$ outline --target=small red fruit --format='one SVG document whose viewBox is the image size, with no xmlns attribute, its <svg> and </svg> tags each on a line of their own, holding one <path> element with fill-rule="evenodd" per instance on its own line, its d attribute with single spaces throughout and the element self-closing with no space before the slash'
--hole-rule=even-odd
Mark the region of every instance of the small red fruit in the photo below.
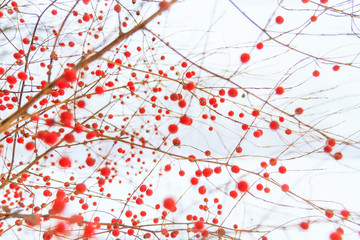
<svg viewBox="0 0 360 240">
<path fill-rule="evenodd" d="M 169 9 L 171 5 L 171 3 L 166 1 L 161 1 L 160 3 L 159 1 L 159 6 L 160 10 L 164 11 Z"/>
<path fill-rule="evenodd" d="M 275 20 L 277 24 L 282 24 L 284 22 L 284 18 L 281 16 L 277 16 Z"/>
<path fill-rule="evenodd" d="M 164 207 L 165 208 L 171 211 L 171 212 L 175 212 L 177 210 L 176 203 L 176 202 L 173 198 L 169 197 L 170 198 L 166 198 L 163 203 Z"/>
<path fill-rule="evenodd" d="M 249 62 L 250 58 L 250 55 L 247 53 L 243 53 L 240 58 L 240 59 L 242 63 L 246 63 Z"/>
<path fill-rule="evenodd" d="M 168 129 L 170 133 L 170 134 L 174 134 L 177 133 L 178 129 L 178 126 L 175 124 L 170 124 L 168 128 Z"/>
<path fill-rule="evenodd" d="M 81 183 L 77 184 L 75 188 L 75 192 L 79 194 L 83 194 L 87 189 L 84 183 Z"/>
<path fill-rule="evenodd" d="M 272 121 L 272 123 L 271 121 L 269 125 L 270 129 L 275 130 L 279 128 L 279 123 L 276 121 Z"/>
<path fill-rule="evenodd" d="M 240 192 L 244 192 L 248 191 L 248 183 L 244 181 L 240 181 L 238 184 L 238 186 L 237 186 Z"/>
<path fill-rule="evenodd" d="M 64 168 L 70 168 L 71 166 L 71 159 L 68 157 L 62 157 L 59 161 L 59 165 Z"/>
<path fill-rule="evenodd" d="M 238 94 L 238 92 L 236 88 L 230 88 L 228 91 L 228 95 L 231 97 L 236 97 Z"/>
</svg>

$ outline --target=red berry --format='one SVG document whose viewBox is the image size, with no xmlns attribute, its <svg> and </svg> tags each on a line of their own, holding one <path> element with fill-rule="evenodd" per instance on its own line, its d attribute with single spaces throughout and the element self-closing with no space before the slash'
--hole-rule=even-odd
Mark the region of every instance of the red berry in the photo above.
<svg viewBox="0 0 360 240">
<path fill-rule="evenodd" d="M 170 124 L 168 128 L 168 129 L 170 133 L 170 134 L 174 134 L 177 133 L 178 129 L 178 126 L 175 124 Z"/>
<path fill-rule="evenodd" d="M 86 22 L 90 21 L 90 15 L 87 13 L 84 14 L 82 19 L 84 19 L 82 20 Z"/>
<path fill-rule="evenodd" d="M 18 76 L 19 79 L 24 81 L 27 80 L 28 76 L 25 72 L 19 72 L 17 76 Z"/>
<path fill-rule="evenodd" d="M 186 72 L 185 76 L 188 78 L 192 78 L 193 74 L 192 76 L 192 72 Z"/>
<path fill-rule="evenodd" d="M 174 146 L 180 146 L 181 142 L 179 138 L 174 138 L 176 139 L 172 139 L 174 140 L 172 141 Z"/>
<path fill-rule="evenodd" d="M 160 3 L 159 1 L 159 6 L 160 10 L 164 11 L 169 9 L 171 5 L 171 3 L 166 1 L 161 1 Z"/>
<path fill-rule="evenodd" d="M 239 166 L 235 165 L 234 164 L 231 168 L 231 171 L 234 173 L 239 173 L 240 171 L 240 170 Z"/>
<path fill-rule="evenodd" d="M 43 236 L 43 240 L 51 240 L 53 237 L 53 232 L 51 231 L 47 231 L 49 232 L 44 232 Z"/>
<path fill-rule="evenodd" d="M 111 232 L 114 237 L 118 237 L 120 234 L 120 230 L 118 229 L 113 229 L 112 232 Z"/>
<path fill-rule="evenodd" d="M 254 131 L 253 135 L 255 135 L 253 136 L 257 138 L 261 137 L 261 132 L 257 130 L 258 131 Z"/>
<path fill-rule="evenodd" d="M 202 221 L 198 221 L 194 223 L 194 230 L 197 231 L 201 231 L 204 227 L 204 222 Z"/>
<path fill-rule="evenodd" d="M 59 165 L 64 168 L 70 168 L 71 166 L 71 159 L 68 157 L 62 157 L 59 161 Z"/>
<path fill-rule="evenodd" d="M 81 184 L 77 184 L 75 188 L 75 192 L 79 194 L 80 194 L 84 193 L 87 189 L 84 183 L 79 183 Z"/>
<path fill-rule="evenodd" d="M 165 171 L 167 172 L 171 171 L 171 166 L 172 165 L 169 164 L 165 165 L 164 170 Z"/>
<path fill-rule="evenodd" d="M 279 123 L 276 121 L 272 121 L 272 123 L 271 121 L 269 125 L 270 129 L 275 130 L 279 128 Z"/>
<path fill-rule="evenodd" d="M 263 47 L 264 46 L 263 43 L 261 43 L 261 42 L 257 44 L 256 47 L 257 49 L 261 50 Z"/>
<path fill-rule="evenodd" d="M 169 197 L 171 198 L 166 198 L 163 203 L 164 207 L 165 208 L 171 211 L 171 212 L 175 212 L 177 209 L 176 205 L 176 201 L 173 198 Z"/>
<path fill-rule="evenodd" d="M 35 143 L 31 142 L 29 142 L 25 144 L 26 151 L 27 150 L 29 150 L 30 151 L 35 149 Z"/>
<path fill-rule="evenodd" d="M 8 77 L 6 78 L 8 83 L 10 84 L 14 84 L 18 81 L 17 80 L 14 76 L 8 75 L 10 76 L 6 76 Z"/>
<path fill-rule="evenodd" d="M 342 238 L 341 234 L 338 233 L 338 232 L 334 232 L 330 234 L 330 240 L 342 240 Z"/>
<path fill-rule="evenodd" d="M 193 179 L 192 177 L 190 181 L 192 185 L 197 185 L 199 180 L 197 179 L 199 178 L 193 177 Z"/>
<path fill-rule="evenodd" d="M 231 97 L 236 97 L 238 94 L 238 92 L 236 88 L 230 88 L 228 91 L 228 95 Z"/>
<path fill-rule="evenodd" d="M 333 156 L 335 160 L 341 160 L 343 156 L 342 153 L 338 152 L 336 152 Z"/>
<path fill-rule="evenodd" d="M 275 20 L 277 24 L 282 24 L 284 22 L 284 18 L 281 16 L 277 16 Z"/>
<path fill-rule="evenodd" d="M 72 123 L 74 117 L 72 113 L 68 111 L 65 111 L 61 113 L 60 116 L 60 120 L 63 124 L 64 123 L 65 126 L 69 127 L 73 124 Z"/>
<path fill-rule="evenodd" d="M 44 132 L 41 137 L 44 142 L 50 145 L 54 145 L 58 140 L 58 133 L 53 131 L 53 132 L 44 131 Z M 39 134 L 41 132 L 40 130 Z"/>
<path fill-rule="evenodd" d="M 326 212 L 325 213 L 326 217 L 331 218 L 334 216 L 334 212 L 332 210 L 328 209 L 324 211 Z"/>
<path fill-rule="evenodd" d="M 40 224 L 41 222 L 41 215 L 39 214 L 33 214 L 26 216 L 24 219 L 26 224 L 32 227 Z"/>
<path fill-rule="evenodd" d="M 101 86 L 97 86 L 95 89 L 95 93 L 98 94 L 103 94 L 105 91 L 103 87 Z"/>
<path fill-rule="evenodd" d="M 213 171 L 213 169 L 211 168 L 205 168 L 202 172 L 205 177 L 210 177 L 212 175 Z"/>
<path fill-rule="evenodd" d="M 281 190 L 284 192 L 288 192 L 289 190 L 289 186 L 287 184 L 283 184 L 281 187 Z"/>
<path fill-rule="evenodd" d="M 121 11 L 121 6 L 118 4 L 117 3 L 114 7 L 114 11 L 118 13 Z"/>
<path fill-rule="evenodd" d="M 302 114 L 304 110 L 302 110 L 304 109 L 300 107 L 295 109 L 295 114 L 300 115 Z"/>
<path fill-rule="evenodd" d="M 192 118 L 189 117 L 185 115 L 183 116 L 181 116 L 180 119 L 180 123 L 184 124 L 185 125 L 189 126 L 191 125 L 193 121 Z"/>
<path fill-rule="evenodd" d="M 336 232 L 342 235 L 344 234 L 344 230 L 340 227 L 336 229 Z"/>
<path fill-rule="evenodd" d="M 271 166 L 275 166 L 277 163 L 277 159 L 273 158 L 272 157 L 269 161 L 269 163 Z"/>
<path fill-rule="evenodd" d="M 230 191 L 229 195 L 233 198 L 237 198 L 238 194 L 237 192 L 233 190 L 234 191 Z"/>
<path fill-rule="evenodd" d="M 68 69 L 65 69 L 62 77 L 68 82 L 72 83 L 76 81 L 77 79 L 77 72 L 75 70 L 67 68 Z"/>
<path fill-rule="evenodd" d="M 86 164 L 89 166 L 94 166 L 95 164 L 95 160 L 93 158 L 89 157 L 86 159 Z"/>
<path fill-rule="evenodd" d="M 345 219 L 349 217 L 350 215 L 350 213 L 346 210 L 342 210 L 340 213 Z"/>
<path fill-rule="evenodd" d="M 73 134 L 69 133 L 64 136 L 64 140 L 68 143 L 73 143 L 75 140 L 75 138 Z"/>
<path fill-rule="evenodd" d="M 328 145 L 327 144 L 324 148 L 324 152 L 329 153 L 332 151 L 332 147 Z"/>
<path fill-rule="evenodd" d="M 170 98 L 172 101 L 176 101 L 180 98 L 178 98 L 178 94 L 174 93 L 173 92 L 170 96 Z"/>
<path fill-rule="evenodd" d="M 334 147 L 336 144 L 336 140 L 331 138 L 332 139 L 328 139 L 326 142 L 326 144 L 332 147 Z"/>
<path fill-rule="evenodd" d="M 284 93 L 284 88 L 280 86 L 275 89 L 276 93 L 276 94 L 281 95 Z"/>
<path fill-rule="evenodd" d="M 184 100 L 180 100 L 178 103 L 179 107 L 182 108 L 186 107 L 186 101 Z"/>
<path fill-rule="evenodd" d="M 84 130 L 83 126 L 79 124 L 75 124 L 74 129 L 74 130 L 76 133 L 80 133 L 84 131 Z"/>
<path fill-rule="evenodd" d="M 57 197 L 54 202 L 51 209 L 51 214 L 58 214 L 60 213 L 65 209 L 66 205 L 64 198 L 61 198 Z"/>
<path fill-rule="evenodd" d="M 302 222 L 301 221 L 300 226 L 303 230 L 307 230 L 309 227 L 309 223 L 307 222 Z"/>
<path fill-rule="evenodd" d="M 285 174 L 287 170 L 286 167 L 282 166 L 280 166 L 279 169 L 279 173 L 284 174 Z"/>
<path fill-rule="evenodd" d="M 100 170 L 100 174 L 105 177 L 108 177 L 111 173 L 111 172 L 110 168 L 106 167 L 105 167 Z"/>
<path fill-rule="evenodd" d="M 195 89 L 195 84 L 192 82 L 190 82 L 185 85 L 186 90 L 191 91 Z"/>
<path fill-rule="evenodd" d="M 125 212 L 125 216 L 128 218 L 132 217 L 132 211 L 128 210 Z"/>
<path fill-rule="evenodd" d="M 244 192 L 248 191 L 248 187 L 249 187 L 247 182 L 245 181 L 240 181 L 237 186 L 240 192 Z"/>
<path fill-rule="evenodd" d="M 129 58 L 131 55 L 132 54 L 128 51 L 127 50 L 124 54 L 126 58 Z"/>
<path fill-rule="evenodd" d="M 257 117 L 259 116 L 259 111 L 257 110 L 253 110 L 252 112 L 252 116 Z"/>
<path fill-rule="evenodd" d="M 313 70 L 313 75 L 314 77 L 318 77 L 320 74 L 321 73 L 317 70 L 315 70 L 314 72 Z"/>
<path fill-rule="evenodd" d="M 240 59 L 242 63 L 246 63 L 249 62 L 250 58 L 250 55 L 247 53 L 243 53 L 240 58 Z"/>
<path fill-rule="evenodd" d="M 200 188 L 199 186 L 198 192 L 202 195 L 204 195 L 206 192 L 206 187 L 205 186 L 201 186 Z"/>
</svg>

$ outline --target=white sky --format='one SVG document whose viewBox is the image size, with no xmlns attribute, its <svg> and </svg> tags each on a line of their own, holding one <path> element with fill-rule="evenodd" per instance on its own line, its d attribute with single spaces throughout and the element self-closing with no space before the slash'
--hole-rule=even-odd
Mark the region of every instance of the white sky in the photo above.
<svg viewBox="0 0 360 240">
<path fill-rule="evenodd" d="M 279 42 L 270 39 L 226 0 L 185 0 L 177 3 L 148 27 L 186 57 L 205 68 L 226 78 L 231 76 L 231 83 L 192 66 L 188 69 L 197 73 L 192 79 L 198 87 L 195 91 L 196 96 L 210 98 L 210 93 L 218 97 L 218 88 L 238 87 L 239 96 L 232 99 L 226 96 L 226 103 L 214 109 L 200 107 L 197 100 L 173 81 L 162 80 L 163 93 L 159 93 L 157 104 L 172 111 L 169 117 L 165 117 L 158 122 L 153 121 L 158 109 L 139 99 L 129 99 L 125 105 L 115 104 L 105 110 L 118 116 L 106 122 L 121 125 L 124 116 L 133 114 L 141 106 L 146 106 L 147 116 L 133 118 L 128 125 L 130 130 L 138 131 L 142 123 L 148 131 L 147 140 L 159 146 L 162 137 L 168 134 L 167 128 L 170 123 L 178 123 L 178 117 L 186 113 L 194 119 L 192 126 L 179 125 L 179 132 L 176 136 L 182 140 L 181 148 L 170 147 L 173 136 L 169 137 L 168 146 L 161 146 L 162 150 L 185 156 L 195 154 L 197 158 L 225 162 L 241 140 L 242 153 L 233 155 L 229 162 L 251 172 L 260 172 L 260 161 L 267 161 L 272 157 L 278 157 L 279 165 L 266 169 L 277 183 L 289 185 L 292 192 L 324 208 L 329 208 L 335 211 L 334 223 L 324 218 L 324 212 L 315 210 L 295 196 L 281 192 L 279 187 L 243 170 L 238 174 L 231 174 L 223 167 L 223 173 L 206 178 L 202 177 L 198 186 L 205 185 L 208 189 L 207 197 L 212 204 L 213 197 L 218 197 L 223 205 L 223 215 L 219 217 L 221 223 L 234 206 L 234 209 L 223 225 L 231 228 L 235 222 L 243 230 L 258 227 L 260 231 L 274 230 L 267 234 L 269 239 L 328 239 L 330 233 L 341 225 L 345 231 L 344 239 L 359 239 L 359 207 L 360 195 L 356 185 L 360 180 L 358 119 L 360 115 L 359 53 L 360 45 L 359 39 L 353 32 L 359 35 L 359 19 L 319 7 L 315 2 L 304 4 L 299 0 L 272 1 L 268 0 L 234 0 L 235 4 L 250 18 Z M 197 168 L 215 167 L 215 164 L 201 163 L 197 165 L 170 157 L 145 152 L 142 159 L 148 163 L 144 167 L 150 169 L 155 165 L 150 162 L 155 158 L 162 160 L 145 182 L 154 186 L 154 196 L 145 199 L 149 216 L 144 223 L 150 223 L 152 218 L 159 215 L 152 207 L 157 203 L 161 203 L 165 197 L 172 196 L 179 199 L 178 210 L 167 218 L 179 222 L 186 222 L 185 217 L 189 212 L 212 220 L 211 216 L 198 209 L 204 198 L 197 193 L 197 187 L 190 188 L 189 180 Z M 126 175 L 126 171 L 133 173 L 140 169 L 139 165 L 123 162 L 133 151 L 119 143 L 113 150 L 111 144 L 106 142 L 96 142 L 90 151 L 97 160 L 97 167 L 101 167 L 101 156 L 109 154 L 108 158 L 119 162 L 119 175 L 116 180 L 122 180 L 123 184 L 109 184 L 105 192 L 111 192 L 114 199 L 125 199 L 147 175 Z M 156 48 L 154 60 L 149 52 L 135 53 L 138 44 L 147 49 L 150 38 L 138 33 L 122 44 L 128 44 L 133 57 L 129 61 L 141 69 L 146 69 L 146 64 L 135 59 L 155 61 L 154 71 L 179 64 L 185 60 L 158 41 L 153 44 Z M 90 178 L 89 171 L 63 170 L 44 162 L 44 173 L 52 174 L 52 178 L 63 180 L 75 175 L 78 182 L 84 181 L 91 191 L 98 191 L 95 171 Z M 97 213 L 105 221 L 119 215 L 123 205 L 115 200 L 100 198 L 97 210 L 108 213 Z M 329 154 L 321 152 L 326 140 L 319 132 L 311 130 L 305 124 L 312 126 L 329 136 L 339 140 L 333 152 L 343 152 L 344 159 L 336 162 Z M 77 111 L 79 121 L 109 102 L 110 94 L 95 96 L 86 109 Z M 240 202 L 227 195 L 241 178 L 253 186 Z M 65 148 L 55 154 L 54 161 L 61 155 L 70 155 L 81 164 L 88 154 L 83 146 L 70 149 Z M 359 7 L 357 1 L 340 1 L 330 0 L 327 5 L 351 13 L 358 13 Z M 162 100 L 164 96 L 173 92 L 182 93 L 190 106 L 182 110 L 174 102 Z M 111 23 L 104 28 L 105 41 L 111 41 L 111 32 L 117 30 L 117 17 L 109 16 Z M 250 124 L 254 119 L 251 115 L 252 109 L 262 109 L 260 115 L 246 136 L 239 122 Z M 75 38 L 78 25 L 65 26 L 66 36 L 62 41 L 67 42 Z M 128 82 L 130 71 L 124 70 L 120 75 L 111 75 L 111 70 L 107 80 L 117 77 L 124 86 Z M 269 130 L 269 121 L 277 120 L 280 115 L 286 118 L 277 131 Z M 341 221 L 338 213 L 345 208 L 352 214 L 350 221 Z M 296 107 L 304 107 L 304 114 L 297 117 L 302 123 L 284 113 L 293 114 Z M 264 233 L 242 233 L 241 239 L 259 239 Z M 259 192 L 254 188 L 259 182 L 272 188 L 270 193 Z M 298 223 L 309 220 L 314 221 L 307 232 L 299 229 Z M 247 52 L 252 56 L 248 64 L 240 65 L 240 54 Z M 283 86 L 286 92 L 280 96 L 272 93 L 277 85 Z M 259 139 L 253 137 L 253 131 L 262 128 L 265 134 Z M 181 80 L 185 70 L 177 66 L 180 76 L 170 73 L 170 77 Z M 204 113 L 218 117 L 215 122 L 200 118 Z M 289 170 L 285 175 L 278 174 L 277 169 L 282 164 Z M 280 14 L 285 20 L 282 25 L 275 24 L 274 18 Z M 103 38 L 91 41 L 91 49 L 102 44 Z M 142 209 L 132 203 L 125 209 L 131 209 L 138 214 Z M 20 152 L 18 156 L 29 161 L 35 156 Z M 161 169 L 167 164 L 171 164 L 173 171 L 165 174 Z M 338 72 L 331 71 L 335 62 L 343 63 Z M 152 13 L 157 3 L 143 10 L 146 15 Z M 67 61 L 68 51 L 58 52 L 59 56 L 65 56 L 59 62 Z M 120 147 L 126 148 L 127 154 L 123 156 L 115 151 Z M 264 42 L 264 50 L 257 50 L 254 46 L 259 42 Z M 79 205 L 67 210 L 66 215 L 78 211 Z M 42 71 L 36 72 L 39 81 L 46 79 Z M 95 79 L 87 73 L 84 79 L 87 84 Z M 154 134 L 154 122 L 159 126 L 160 136 Z M 310 24 L 309 19 L 314 13 L 319 20 Z M 303 53 L 296 52 L 278 43 L 287 44 Z M 320 77 L 316 78 L 311 75 L 314 70 L 320 70 Z M 93 210 L 84 215 L 90 220 L 95 215 Z M 288 137 L 284 132 L 287 127 L 295 133 Z M 51 42 L 45 31 L 39 38 Z M 225 117 L 230 109 L 236 113 L 232 118 Z M 185 178 L 176 173 L 181 169 L 186 170 Z M 4 159 L 12 153 L 8 147 L 3 155 Z M 154 79 L 147 87 L 151 89 L 158 82 Z M 243 99 L 240 87 L 249 93 Z M 205 158 L 205 150 L 211 150 L 211 157 Z M 159 58 L 163 53 L 167 60 L 160 63 Z M 127 90 L 121 89 L 116 94 L 128 94 Z M 104 62 L 99 60 L 100 68 L 106 69 Z M 246 114 L 242 120 L 237 116 L 242 112 Z M 138 93 L 142 98 L 150 98 L 144 93 Z M 82 6 L 82 10 L 89 10 L 91 6 Z M 214 132 L 207 131 L 210 126 L 214 127 Z M 108 214 L 111 208 L 115 208 L 115 212 Z M 59 16 L 66 14 L 59 9 Z M 70 5 L 58 5 L 66 9 Z M 60 63 L 53 68 L 60 69 Z M 157 177 L 159 172 L 163 173 L 162 177 Z M 186 239 L 181 233 L 179 239 Z M 217 230 L 209 226 L 209 231 Z M 287 229 L 281 229 L 282 223 Z M 4 56 L 3 65 L 7 64 Z M 149 125 L 144 120 L 151 120 Z M 264 100 L 272 105 L 264 104 Z M 344 65 L 351 62 L 352 66 Z M 83 135 L 77 135 L 80 140 Z"/>
</svg>

